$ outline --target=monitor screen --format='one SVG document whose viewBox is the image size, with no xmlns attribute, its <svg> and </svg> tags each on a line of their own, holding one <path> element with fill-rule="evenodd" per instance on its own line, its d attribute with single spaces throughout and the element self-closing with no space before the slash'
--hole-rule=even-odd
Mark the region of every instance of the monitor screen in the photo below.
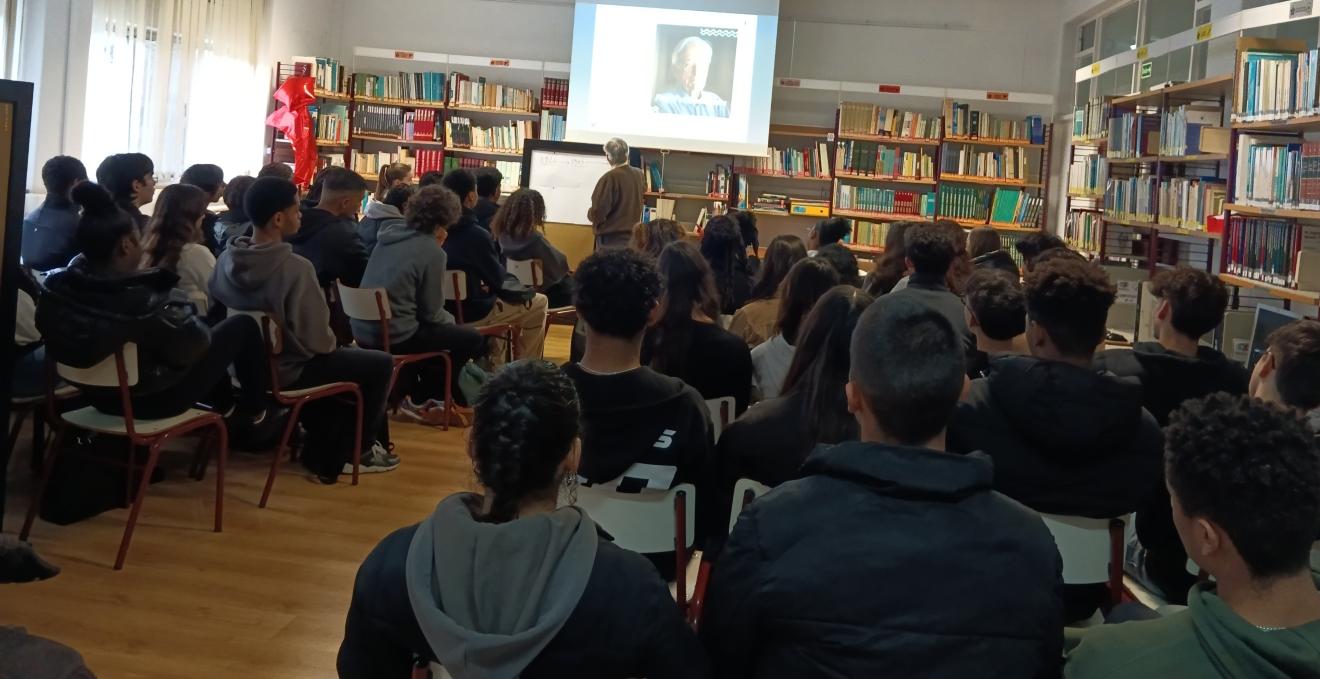
<svg viewBox="0 0 1320 679">
<path fill-rule="evenodd" d="M 1260 305 L 1256 309 L 1256 313 L 1249 352 L 1247 360 L 1247 369 L 1250 371 L 1254 370 L 1255 365 L 1266 349 L 1266 340 L 1273 331 L 1296 320 L 1304 317 L 1300 314 L 1277 307 Z"/>
</svg>

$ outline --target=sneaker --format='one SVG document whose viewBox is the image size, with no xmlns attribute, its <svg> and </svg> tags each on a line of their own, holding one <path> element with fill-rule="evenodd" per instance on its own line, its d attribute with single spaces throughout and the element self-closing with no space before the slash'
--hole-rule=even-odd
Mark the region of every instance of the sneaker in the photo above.
<svg viewBox="0 0 1320 679">
<path fill-rule="evenodd" d="M 405 396 L 400 402 L 392 418 L 394 421 L 420 423 L 425 423 L 427 406 L 424 404 L 419 405 L 412 401 L 411 396 Z"/>
<path fill-rule="evenodd" d="M 399 457 L 390 452 L 378 442 L 372 445 L 372 449 L 362 456 L 359 472 L 364 474 L 388 472 L 398 467 L 401 461 Z M 344 464 L 343 474 L 353 474 L 353 465 L 351 461 Z"/>
</svg>

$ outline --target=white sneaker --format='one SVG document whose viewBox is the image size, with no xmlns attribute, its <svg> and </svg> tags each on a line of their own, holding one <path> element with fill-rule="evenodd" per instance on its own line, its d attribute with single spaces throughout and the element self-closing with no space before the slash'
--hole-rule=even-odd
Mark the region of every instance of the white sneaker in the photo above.
<svg viewBox="0 0 1320 679">
<path fill-rule="evenodd" d="M 398 467 L 401 462 L 400 458 L 387 450 L 384 446 L 377 442 L 373 444 L 372 449 L 362 456 L 359 472 L 364 474 L 389 472 Z M 353 474 L 353 466 L 352 461 L 345 463 L 343 470 L 343 474 Z"/>
</svg>

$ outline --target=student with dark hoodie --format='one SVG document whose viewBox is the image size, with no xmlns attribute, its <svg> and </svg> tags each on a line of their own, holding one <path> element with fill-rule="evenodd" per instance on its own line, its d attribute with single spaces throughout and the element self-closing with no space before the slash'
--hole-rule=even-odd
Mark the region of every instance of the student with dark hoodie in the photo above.
<svg viewBox="0 0 1320 679">
<path fill-rule="evenodd" d="M 340 679 L 405 678 L 410 675 L 415 657 L 438 661 L 453 678 L 514 677 L 533 679 L 588 676 L 603 679 L 702 679 L 710 674 L 705 655 L 653 567 L 644 558 L 619 548 L 602 535 L 585 511 L 572 506 L 557 507 L 557 498 L 571 496 L 580 456 L 574 441 L 580 433 L 578 400 L 571 381 L 544 361 L 517 361 L 493 377 L 478 397 L 469 451 L 482 492 L 449 495 L 424 522 L 392 532 L 368 556 L 357 574 L 337 664 Z"/>
<path fill-rule="evenodd" d="M 1219 393 L 1186 402 L 1171 415 L 1166 435 L 1165 460 L 1175 525 L 1194 562 L 1215 579 L 1195 584 L 1188 598 L 1188 609 L 1154 620 L 1102 626 L 1087 632 L 1080 646 L 1070 655 L 1064 673 L 1070 679 L 1162 679 L 1166 677 L 1249 677 L 1253 679 L 1314 679 L 1320 676 L 1320 592 L 1309 564 L 1312 542 L 1320 529 L 1320 456 L 1297 412 L 1243 396 Z"/>
<path fill-rule="evenodd" d="M 544 199 L 540 193 L 533 189 L 519 189 L 509 196 L 486 226 L 498 242 L 506 262 L 510 260 L 534 260 L 540 262 L 541 272 L 540 286 L 547 299 L 549 308 L 567 307 L 572 304 L 573 285 L 566 256 L 549 242 L 544 235 L 546 209 Z"/>
<path fill-rule="evenodd" d="M 474 214 L 479 224 L 488 231 L 492 231 L 492 221 L 500 207 L 500 201 L 503 178 L 502 174 L 496 167 L 484 167 L 475 171 L 476 186 L 478 197 L 477 203 L 473 208 Z"/>
<path fill-rule="evenodd" d="M 245 207 L 254 224 L 254 236 L 234 239 L 218 260 L 209 284 L 212 297 L 232 311 L 260 311 L 273 315 L 284 329 L 278 370 L 281 386 L 287 389 L 307 388 L 341 381 L 359 384 L 363 398 L 362 409 L 361 472 L 366 473 L 389 471 L 398 466 L 400 460 L 381 443 L 387 389 L 393 366 L 392 358 L 383 352 L 354 348 L 338 348 L 329 325 L 329 311 L 311 263 L 295 253 L 290 243 L 299 234 L 300 216 L 297 187 L 291 182 L 273 176 L 256 180 L 246 194 Z M 351 450 L 334 437 L 345 421 L 351 421 L 353 407 L 347 403 L 322 401 L 305 408 L 309 435 L 319 444 L 304 446 L 303 463 L 325 484 L 335 483 L 340 473 L 352 473 Z"/>
<path fill-rule="evenodd" d="M 1115 288 L 1098 266 L 1072 257 L 1059 257 L 1040 264 L 1026 277 L 1027 341 L 1032 356 L 1003 356 L 991 362 L 987 377 L 973 381 L 949 428 L 949 449 L 965 453 L 981 450 L 994 460 L 994 488 L 1041 513 L 1098 518 L 1119 517 L 1145 507 L 1160 481 L 1161 435 L 1157 421 L 1142 407 L 1141 387 L 1136 381 L 1096 372 L 1092 365 L 1095 350 L 1103 340 L 1108 311 L 1115 298 Z M 1091 616 L 1107 595 L 1105 584 L 1069 586 L 1064 589 L 1068 623 Z"/>
<path fill-rule="evenodd" d="M 992 490 L 996 468 L 984 454 L 957 455 L 945 452 L 945 430 L 965 381 L 961 337 L 941 314 L 913 300 L 868 306 L 852 335 L 847 402 L 859 425 L 860 441 L 820 447 L 808 457 L 797 477 L 757 499 L 742 512 L 713 570 L 700 631 L 717 676 L 724 678 L 891 677 L 985 677 L 1030 679 L 1057 675 L 1062 649 L 1062 621 L 1058 591 L 1061 568 L 1054 541 L 1037 514 Z"/>
<path fill-rule="evenodd" d="M 141 212 L 141 207 L 154 201 L 157 182 L 153 162 L 146 154 L 136 153 L 123 153 L 109 156 L 103 160 L 96 170 L 97 183 L 111 194 L 116 204 L 131 216 L 140 235 L 144 234 L 149 217 Z"/>
<path fill-rule="evenodd" d="M 357 213 L 367 189 L 367 182 L 357 173 L 342 167 L 332 167 L 324 169 L 317 180 L 320 190 L 315 207 L 302 210 L 301 227 L 288 240 L 295 254 L 311 262 L 315 269 L 320 287 L 329 287 L 337 281 L 353 287 L 359 286 L 369 255 L 357 233 Z"/>
<path fill-rule="evenodd" d="M 1095 369 L 1137 379 L 1142 387 L 1144 406 L 1162 427 L 1168 424 L 1170 414 L 1185 401 L 1221 391 L 1236 395 L 1247 393 L 1249 377 L 1244 367 L 1212 348 L 1198 345 L 1200 338 L 1221 324 L 1228 302 L 1228 289 L 1218 278 L 1202 270 L 1182 267 L 1159 272 L 1151 281 L 1151 292 L 1159 302 L 1153 313 L 1155 341 L 1139 342 L 1129 349 L 1107 351 L 1097 355 Z M 1137 513 L 1137 534 L 1144 553 L 1138 555 L 1138 562 L 1145 566 L 1136 570 L 1157 587 L 1169 603 L 1185 605 L 1188 590 L 1195 582 L 1195 577 L 1186 571 L 1187 556 L 1172 521 L 1167 490 L 1160 484 L 1145 507 Z"/>
<path fill-rule="evenodd" d="M 364 216 L 357 226 L 357 234 L 370 256 L 377 245 L 379 231 L 388 226 L 396 226 L 404 222 L 403 209 L 416 190 L 411 184 L 404 184 L 389 189 L 380 200 L 370 202 Z"/>
<path fill-rule="evenodd" d="M 905 233 L 905 242 L 907 265 L 913 270 L 905 287 L 893 291 L 877 300 L 882 306 L 899 300 L 909 299 L 940 312 L 960 334 L 965 352 L 970 353 L 975 349 L 975 338 L 967 327 L 963 300 L 947 286 L 948 273 L 958 255 L 956 245 L 948 230 L 940 225 L 920 223 L 910 226 Z"/>
<path fill-rule="evenodd" d="M 206 193 L 208 206 L 217 202 L 221 201 L 227 186 L 224 179 L 224 172 L 218 165 L 210 164 L 195 164 L 188 167 L 180 176 L 179 183 L 198 187 Z M 214 256 L 220 252 L 220 245 L 216 237 L 216 232 L 215 228 L 219 215 L 207 209 L 201 229 L 203 239 L 202 243 Z"/>
<path fill-rule="evenodd" d="M 81 160 L 68 156 L 55 156 L 43 165 L 41 175 L 47 196 L 40 206 L 23 220 L 21 254 L 24 265 L 36 271 L 46 271 L 65 266 L 78 254 L 75 236 L 79 219 L 78 207 L 71 198 L 71 189 L 88 179 L 86 170 Z"/>
<path fill-rule="evenodd" d="M 226 247 L 229 241 L 241 235 L 249 235 L 252 228 L 251 223 L 243 204 L 247 189 L 251 186 L 255 179 L 246 175 L 236 177 L 226 185 L 223 198 L 227 210 L 219 214 L 214 225 L 214 232 L 216 241 L 221 252 Z"/>
</svg>

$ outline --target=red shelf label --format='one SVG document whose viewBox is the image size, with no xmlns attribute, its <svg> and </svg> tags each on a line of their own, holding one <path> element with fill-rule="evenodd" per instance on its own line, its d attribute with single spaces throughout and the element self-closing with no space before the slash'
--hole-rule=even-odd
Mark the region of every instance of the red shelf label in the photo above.
<svg viewBox="0 0 1320 679">
<path fill-rule="evenodd" d="M 780 78 L 779 81 L 779 85 L 783 87 L 800 87 L 801 83 L 800 79 Z"/>
<path fill-rule="evenodd" d="M 986 96 L 987 100 L 991 100 L 1006 101 L 1009 99 L 1009 94 L 1006 92 L 997 92 L 987 91 Z"/>
<path fill-rule="evenodd" d="M 490 66 L 502 67 L 506 67 L 510 66 L 510 59 L 490 59 Z"/>
<path fill-rule="evenodd" d="M 397 49 L 394 53 L 394 58 L 404 60 L 411 60 L 415 58 L 414 52 L 408 51 L 397 51 Z"/>
<path fill-rule="evenodd" d="M 895 85 L 881 84 L 878 88 L 879 93 L 887 93 L 896 94 L 900 93 L 901 89 L 900 85 Z"/>
</svg>

